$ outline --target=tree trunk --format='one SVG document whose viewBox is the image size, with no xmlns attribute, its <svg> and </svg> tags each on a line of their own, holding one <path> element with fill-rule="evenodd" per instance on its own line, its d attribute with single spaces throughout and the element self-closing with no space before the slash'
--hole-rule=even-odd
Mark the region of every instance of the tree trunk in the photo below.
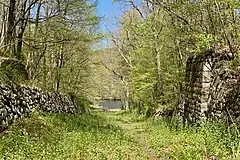
<svg viewBox="0 0 240 160">
<path fill-rule="evenodd" d="M 26 17 L 25 18 L 25 13 L 27 2 L 27 0 L 24 1 L 23 3 L 22 1 L 21 8 L 22 6 L 21 10 L 20 21 L 20 25 L 17 38 L 18 38 L 17 43 L 17 48 L 16 55 L 15 55 L 17 59 L 19 59 L 20 61 L 21 57 L 22 50 L 23 40 L 23 35 L 27 24 L 27 20 L 25 19 Z M 28 17 L 30 17 L 30 9 L 28 12 Z"/>
<path fill-rule="evenodd" d="M 0 10 L 1 14 L 0 24 L 1 24 L 0 28 L 1 26 L 0 31 L 0 46 L 4 46 L 6 33 L 6 28 L 7 30 L 6 25 L 7 25 L 6 23 L 7 19 L 7 15 L 6 11 L 7 13 L 7 9 L 6 7 L 2 5 L 1 8 L 1 12 Z M 1 57 L 2 55 L 2 53 L 0 53 Z"/>
<path fill-rule="evenodd" d="M 57 61 L 57 67 L 56 82 L 56 92 L 59 92 L 60 87 L 61 73 L 60 72 L 62 71 L 60 71 L 63 65 L 63 45 L 62 43 L 60 47 L 60 51 Z"/>
<path fill-rule="evenodd" d="M 24 26 L 24 20 L 25 19 L 21 18 L 20 23 L 20 25 L 17 37 L 17 48 L 16 55 L 15 55 L 17 59 L 21 60 L 19 59 L 21 59 L 22 45 L 23 38 Z"/>
<path fill-rule="evenodd" d="M 157 69 L 158 79 L 157 86 L 158 94 L 159 96 L 163 96 L 164 94 L 163 79 L 163 77 L 161 69 L 161 61 L 160 52 L 158 48 L 156 48 L 156 55 Z"/>
<path fill-rule="evenodd" d="M 7 33 L 5 41 L 5 50 L 9 51 L 13 53 L 14 56 L 15 52 L 15 47 L 14 43 L 15 37 L 15 32 L 16 28 L 15 23 L 15 16 L 16 4 L 16 0 L 10 0 L 8 15 L 8 16 Z"/>
<path fill-rule="evenodd" d="M 129 95 L 129 89 L 127 85 L 126 89 L 126 93 L 125 97 L 126 95 L 125 100 L 125 108 L 126 110 L 130 110 L 129 97 L 130 93 Z"/>
</svg>

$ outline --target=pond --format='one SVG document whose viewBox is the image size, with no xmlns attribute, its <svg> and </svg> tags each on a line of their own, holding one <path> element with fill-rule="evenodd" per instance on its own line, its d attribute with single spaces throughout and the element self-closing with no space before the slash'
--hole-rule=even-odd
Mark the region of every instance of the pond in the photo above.
<svg viewBox="0 0 240 160">
<path fill-rule="evenodd" d="M 102 108 L 107 109 L 122 109 L 122 102 L 123 101 L 119 100 L 105 99 L 103 100 L 102 100 L 101 104 Z"/>
</svg>

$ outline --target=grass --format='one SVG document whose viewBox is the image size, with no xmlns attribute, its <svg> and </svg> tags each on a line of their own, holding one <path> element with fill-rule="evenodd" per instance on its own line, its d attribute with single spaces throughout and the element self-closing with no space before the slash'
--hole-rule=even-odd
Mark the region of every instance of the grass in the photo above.
<svg viewBox="0 0 240 160">
<path fill-rule="evenodd" d="M 73 160 L 77 159 L 88 160 L 119 160 L 121 159 L 126 160 L 169 159 L 189 160 L 190 159 L 204 160 L 219 159 L 240 159 L 238 153 L 239 140 L 236 136 L 230 135 L 225 130 L 224 126 L 219 123 L 206 125 L 196 128 L 173 130 L 162 120 L 147 119 L 135 115 L 122 112 L 93 112 L 92 115 L 88 115 L 44 114 L 34 113 L 31 117 L 23 119 L 19 121 L 9 128 L 9 131 L 0 136 L 0 159 L 30 159 L 63 160 L 68 159 Z"/>
<path fill-rule="evenodd" d="M 235 148 L 238 144 L 239 140 L 232 137 L 231 138 L 227 135 L 223 126 L 215 126 L 216 124 L 209 124 L 196 128 L 195 127 L 186 129 L 181 129 L 177 131 L 176 130 L 172 130 L 165 124 L 160 125 L 159 121 L 152 123 L 151 122 L 152 126 L 148 128 L 149 136 L 148 142 L 155 151 L 157 156 L 166 159 L 193 160 L 192 159 L 202 160 L 225 159 L 227 160 L 232 159 L 240 159 L 239 155 L 233 152 L 239 149 Z"/>
</svg>

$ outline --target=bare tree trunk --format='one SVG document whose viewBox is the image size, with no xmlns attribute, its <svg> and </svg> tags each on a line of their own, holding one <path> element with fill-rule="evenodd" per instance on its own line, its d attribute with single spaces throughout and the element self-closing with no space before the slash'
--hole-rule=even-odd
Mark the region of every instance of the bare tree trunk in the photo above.
<svg viewBox="0 0 240 160">
<path fill-rule="evenodd" d="M 0 22 L 1 23 L 0 30 L 0 45 L 1 49 L 3 45 L 4 46 L 5 41 L 6 29 L 7 13 L 6 15 L 7 10 L 6 12 L 7 8 L 5 6 L 1 5 L 1 9 L 0 13 L 1 17 Z M 1 56 L 1 52 L 0 54 Z"/>
<path fill-rule="evenodd" d="M 23 40 L 23 36 L 27 23 L 26 16 L 25 18 L 25 13 L 27 2 L 27 0 L 26 0 L 22 2 L 21 7 L 22 7 L 21 10 L 20 21 L 20 25 L 17 38 L 18 38 L 17 43 L 17 45 L 16 58 L 20 60 L 21 58 L 22 50 Z M 28 17 L 30 17 L 30 10 L 28 10 Z"/>
<path fill-rule="evenodd" d="M 60 47 L 60 51 L 57 61 L 57 67 L 56 82 L 56 92 L 59 92 L 60 86 L 61 77 L 61 73 L 60 72 L 62 71 L 60 71 L 63 65 L 63 45 L 62 43 Z"/>
<path fill-rule="evenodd" d="M 47 50 L 47 46 L 48 32 L 48 16 L 49 8 L 47 0 L 45 0 L 44 3 L 46 9 L 45 10 L 46 21 L 45 28 L 46 26 L 45 31 L 45 45 L 44 50 L 46 54 Z M 45 90 L 47 87 L 47 82 L 46 84 L 47 80 L 47 74 L 48 74 L 47 70 L 46 55 L 44 55 L 43 58 L 43 74 L 44 72 L 43 77 L 43 82 L 45 82 L 44 85 Z M 42 1 L 43 0 L 40 0 L 40 4 Z M 39 10 L 40 12 L 40 8 L 39 6 Z M 38 13 L 40 13 L 39 11 Z"/>
<path fill-rule="evenodd" d="M 8 12 L 7 33 L 5 41 L 5 50 L 8 50 L 13 53 L 14 56 L 15 53 L 15 44 L 14 46 L 15 34 L 16 29 L 15 22 L 15 16 L 16 4 L 16 0 L 10 0 L 9 8 Z"/>
<path fill-rule="evenodd" d="M 130 110 L 130 104 L 129 100 L 130 96 L 129 98 L 130 95 L 128 86 L 126 86 L 126 90 L 125 99 L 125 110 Z"/>
</svg>

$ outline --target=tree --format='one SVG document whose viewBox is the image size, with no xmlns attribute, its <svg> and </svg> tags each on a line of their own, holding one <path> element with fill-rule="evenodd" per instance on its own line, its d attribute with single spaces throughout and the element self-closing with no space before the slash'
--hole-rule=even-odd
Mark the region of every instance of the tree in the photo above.
<svg viewBox="0 0 240 160">
<path fill-rule="evenodd" d="M 131 0 L 120 2 L 129 4 L 133 8 L 124 14 L 120 22 L 120 28 L 118 32 L 118 37 L 113 38 L 115 46 L 121 51 L 120 54 L 123 55 L 123 60 L 126 64 L 130 64 L 128 76 L 128 81 L 131 85 L 131 96 L 134 105 L 140 112 L 149 114 L 155 109 L 161 107 L 176 107 L 180 99 L 180 95 L 184 88 L 184 81 L 186 62 L 190 55 L 201 54 L 213 46 L 220 43 L 229 47 L 234 55 L 238 50 L 239 38 L 238 32 L 239 18 L 235 9 L 239 4 L 239 2 L 225 0 L 203 1 L 173 1 L 151 0 L 144 0 L 140 5 Z"/>
<path fill-rule="evenodd" d="M 86 0 L 81 1 L 75 0 L 10 0 L 7 2 L 0 2 L 2 22 L 7 19 L 7 24 L 3 23 L 0 30 L 1 40 L 1 55 L 15 60 L 24 65 L 28 75 L 28 81 L 23 83 L 34 85 L 51 91 L 62 92 L 73 92 L 81 94 L 88 89 L 80 86 L 86 86 L 87 78 L 86 73 L 89 72 L 89 64 L 92 51 L 92 44 L 100 38 L 96 32 L 99 20 L 99 19 L 95 14 L 96 2 L 91 3 Z"/>
</svg>

